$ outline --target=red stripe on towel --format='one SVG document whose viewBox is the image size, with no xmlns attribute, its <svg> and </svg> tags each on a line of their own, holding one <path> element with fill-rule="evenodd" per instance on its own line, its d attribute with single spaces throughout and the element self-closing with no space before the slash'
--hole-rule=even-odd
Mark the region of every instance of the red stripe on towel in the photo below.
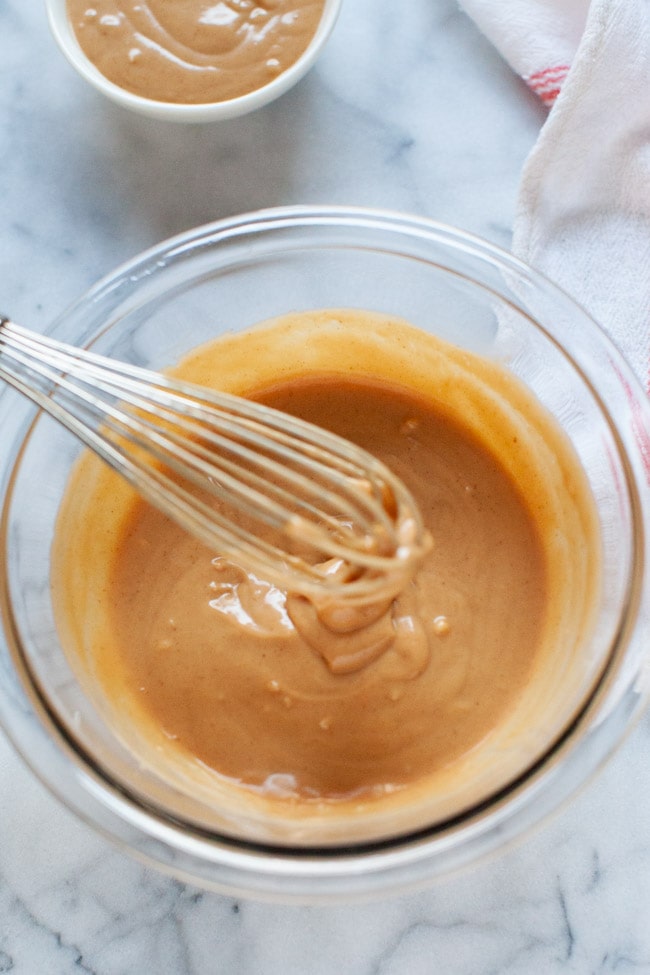
<svg viewBox="0 0 650 975">
<path fill-rule="evenodd" d="M 526 77 L 529 82 L 544 78 L 557 77 L 559 74 L 563 79 L 566 75 L 570 66 L 562 64 L 556 66 L 548 67 L 532 73 Z"/>
<path fill-rule="evenodd" d="M 546 105 L 551 106 L 557 97 L 561 89 L 563 83 L 569 70 L 570 65 L 557 65 L 538 70 L 524 77 L 525 82 Z"/>
</svg>

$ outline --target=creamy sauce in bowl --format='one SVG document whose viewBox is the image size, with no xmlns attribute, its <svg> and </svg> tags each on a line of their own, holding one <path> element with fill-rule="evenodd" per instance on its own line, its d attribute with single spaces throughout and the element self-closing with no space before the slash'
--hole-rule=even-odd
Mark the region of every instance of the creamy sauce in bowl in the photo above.
<svg viewBox="0 0 650 975">
<path fill-rule="evenodd" d="M 337 310 L 291 315 L 197 349 L 173 371 L 183 378 L 251 396 L 342 434 L 379 456 L 411 489 L 433 539 L 433 547 L 412 581 L 394 601 L 352 617 L 340 606 L 315 606 L 199 545 L 139 499 L 94 457 L 85 456 L 74 473 L 61 510 L 53 556 L 53 590 L 63 645 L 119 734 L 154 772 L 212 804 L 243 833 L 242 816 L 259 817 L 254 830 L 284 835 L 289 821 L 295 834 L 326 842 L 329 837 L 366 838 L 401 826 L 427 823 L 458 812 L 502 787 L 545 749 L 572 714 L 588 668 L 581 655 L 599 577 L 599 531 L 584 474 L 566 438 L 534 397 L 500 366 L 435 339 L 402 321 L 368 312 Z"/>
<path fill-rule="evenodd" d="M 154 101 L 183 104 L 202 104 L 228 101 L 261 89 L 286 71 L 300 59 L 314 38 L 323 14 L 325 0 L 223 0 L 214 4 L 203 0 L 91 0 L 67 0 L 67 13 L 78 42 L 86 56 L 107 79 L 126 91 Z"/>
</svg>

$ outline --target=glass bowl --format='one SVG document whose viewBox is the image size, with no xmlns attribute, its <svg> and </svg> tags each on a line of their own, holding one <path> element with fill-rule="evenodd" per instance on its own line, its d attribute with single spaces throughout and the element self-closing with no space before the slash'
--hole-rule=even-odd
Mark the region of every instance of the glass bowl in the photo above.
<svg viewBox="0 0 650 975">
<path fill-rule="evenodd" d="M 352 307 L 398 316 L 469 351 L 498 360 L 528 386 L 569 436 L 586 472 L 597 506 L 602 546 L 602 581 L 595 629 L 584 649 L 585 671 L 553 731 L 541 736 L 516 772 L 467 808 L 410 829 L 337 843 L 267 841 L 219 828 L 196 812 L 191 796 L 180 797 L 150 774 L 122 744 L 92 702 L 59 645 L 49 587 L 50 551 L 56 515 L 70 470 L 80 450 L 74 439 L 9 388 L 0 393 L 2 516 L 0 532 L 2 621 L 0 720 L 19 753 L 50 790 L 87 822 L 135 855 L 187 881 L 235 895 L 299 902 L 331 902 L 396 892 L 427 883 L 475 863 L 522 836 L 575 793 L 607 759 L 642 710 L 648 691 L 646 656 L 650 634 L 650 579 L 644 553 L 650 533 L 649 469 L 650 405 L 631 369 L 597 325 L 563 292 L 505 252 L 466 234 L 424 219 L 361 209 L 298 207 L 257 212 L 221 221 L 181 235 L 141 255 L 105 278 L 55 322 L 50 333 L 63 340 L 157 370 L 175 364 L 188 350 L 212 338 L 294 310 Z"/>
<path fill-rule="evenodd" d="M 304 52 L 295 62 L 265 85 L 246 94 L 217 102 L 190 104 L 162 101 L 140 96 L 121 87 L 104 76 L 82 50 L 67 13 L 67 0 L 46 0 L 48 19 L 51 31 L 62 53 L 78 74 L 96 90 L 113 102 L 138 114 L 160 120 L 185 123 L 204 123 L 221 121 L 243 116 L 277 99 L 295 85 L 312 67 L 320 55 L 336 23 L 342 0 L 325 0 L 322 16 L 315 34 Z"/>
</svg>

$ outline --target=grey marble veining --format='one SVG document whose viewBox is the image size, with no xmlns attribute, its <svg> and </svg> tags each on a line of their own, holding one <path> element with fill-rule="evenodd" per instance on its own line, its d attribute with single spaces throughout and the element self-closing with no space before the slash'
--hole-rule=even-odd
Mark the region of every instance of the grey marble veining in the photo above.
<svg viewBox="0 0 650 975">
<path fill-rule="evenodd" d="M 216 126 L 174 127 L 125 114 L 89 89 L 67 65 L 50 37 L 42 4 L 0 0 L 0 272 L 2 308 L 27 325 L 42 329 L 98 277 L 160 239 L 221 216 L 260 207 L 292 203 L 368 204 L 429 215 L 508 246 L 520 169 L 546 114 L 452 0 L 347 0 L 327 50 L 318 65 L 296 89 L 255 115 Z M 650 973 L 650 721 L 646 717 L 596 781 L 532 838 L 478 868 L 414 894 L 353 907 L 286 907 L 235 901 L 188 887 L 142 866 L 107 843 L 50 798 L 0 736 L 0 971 L 24 975 L 105 975 L 210 973 L 340 975 L 548 975 L 554 973 Z"/>
</svg>

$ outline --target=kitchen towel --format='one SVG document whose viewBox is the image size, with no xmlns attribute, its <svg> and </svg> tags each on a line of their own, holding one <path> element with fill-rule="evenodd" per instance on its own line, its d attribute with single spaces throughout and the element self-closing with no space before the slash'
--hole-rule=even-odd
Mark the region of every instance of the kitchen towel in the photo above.
<svg viewBox="0 0 650 975">
<path fill-rule="evenodd" d="M 550 110 L 522 173 L 513 234 L 513 252 L 565 289 L 588 310 L 620 348 L 650 393 L 650 0 L 506 0 L 463 0 L 462 6 Z"/>
</svg>

